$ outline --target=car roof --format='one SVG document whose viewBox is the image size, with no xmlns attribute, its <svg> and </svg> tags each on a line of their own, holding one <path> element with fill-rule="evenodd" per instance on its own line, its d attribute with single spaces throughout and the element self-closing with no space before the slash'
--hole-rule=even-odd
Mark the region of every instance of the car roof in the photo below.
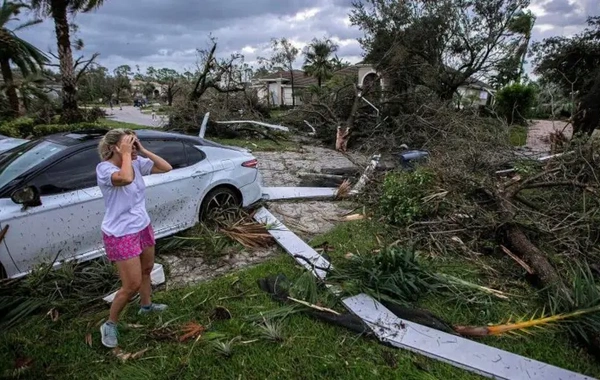
<svg viewBox="0 0 600 380">
<path fill-rule="evenodd" d="M 64 132 L 46 136 L 43 139 L 70 147 L 83 145 L 87 146 L 97 144 L 97 140 L 103 137 L 110 129 L 83 129 L 81 130 Z M 134 130 L 137 136 L 142 139 L 162 139 L 177 140 L 197 145 L 220 148 L 231 150 L 242 150 L 239 148 L 223 145 L 195 136 L 187 135 L 175 132 L 146 129 Z"/>
<path fill-rule="evenodd" d="M 83 144 L 92 140 L 98 140 L 104 136 L 110 129 L 83 129 L 79 130 L 59 133 L 46 136 L 43 139 L 69 146 L 78 145 Z M 143 129 L 134 131 L 139 138 L 146 139 L 172 139 L 189 141 L 196 144 L 201 143 L 201 139 L 197 137 L 177 133 Z"/>
</svg>

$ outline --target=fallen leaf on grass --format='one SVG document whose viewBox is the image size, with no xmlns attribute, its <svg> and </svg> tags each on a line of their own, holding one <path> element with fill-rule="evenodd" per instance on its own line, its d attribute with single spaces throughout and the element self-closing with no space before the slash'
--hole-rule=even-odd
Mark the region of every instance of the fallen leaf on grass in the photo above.
<svg viewBox="0 0 600 380">
<path fill-rule="evenodd" d="M 128 360 L 132 360 L 139 359 L 145 352 L 149 350 L 149 348 L 144 349 L 135 353 L 131 353 L 125 352 L 119 348 L 117 347 L 112 351 L 115 356 L 124 362 Z"/>
<path fill-rule="evenodd" d="M 195 322 L 189 322 L 183 326 L 181 330 L 182 333 L 185 333 L 179 339 L 180 343 L 181 342 L 201 336 L 201 335 L 206 329 L 205 327 Z"/>
<path fill-rule="evenodd" d="M 217 306 L 212 312 L 210 316 L 211 319 L 214 320 L 220 321 L 224 320 L 228 320 L 232 318 L 231 312 L 227 309 L 226 308 L 221 306 Z"/>
<path fill-rule="evenodd" d="M 85 343 L 90 347 L 92 347 L 92 336 L 89 332 L 85 337 Z"/>
<path fill-rule="evenodd" d="M 33 359 L 28 357 L 22 358 L 24 357 L 20 357 L 20 358 L 15 359 L 14 368 L 17 370 L 25 370 L 30 368 L 33 363 Z"/>
<path fill-rule="evenodd" d="M 59 318 L 59 312 L 54 308 L 50 309 L 46 315 L 50 317 L 50 318 L 53 322 L 57 322 Z"/>
</svg>

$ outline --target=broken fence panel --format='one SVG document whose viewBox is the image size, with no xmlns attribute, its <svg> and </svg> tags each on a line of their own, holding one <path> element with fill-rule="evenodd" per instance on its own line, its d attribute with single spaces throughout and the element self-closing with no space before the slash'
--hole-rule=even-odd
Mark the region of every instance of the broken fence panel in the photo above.
<svg viewBox="0 0 600 380">
<path fill-rule="evenodd" d="M 257 222 L 266 224 L 269 232 L 277 242 L 282 247 L 301 265 L 311 272 L 319 279 L 324 280 L 327 274 L 327 269 L 331 268 L 330 263 L 299 237 L 295 233 L 291 231 L 276 218 L 269 211 L 263 207 L 255 213 L 254 218 Z"/>
<path fill-rule="evenodd" d="M 271 124 L 250 120 L 235 120 L 233 121 L 218 121 L 215 123 L 220 124 L 245 124 L 245 123 L 258 125 L 272 129 L 280 130 L 282 131 L 289 132 L 289 128 L 284 126 Z"/>
<path fill-rule="evenodd" d="M 263 199 L 268 200 L 282 200 L 297 199 L 320 198 L 335 198 L 338 188 L 314 187 L 262 187 Z"/>
<path fill-rule="evenodd" d="M 474 341 L 440 331 L 405 320 L 399 318 L 377 301 L 365 294 L 361 294 L 341 301 L 353 313 L 362 319 L 382 342 L 388 343 L 398 348 L 404 349 L 427 356 L 484 376 L 495 379 L 518 380 L 522 379 L 535 380 L 589 380 L 593 378 L 479 343 Z"/>
</svg>

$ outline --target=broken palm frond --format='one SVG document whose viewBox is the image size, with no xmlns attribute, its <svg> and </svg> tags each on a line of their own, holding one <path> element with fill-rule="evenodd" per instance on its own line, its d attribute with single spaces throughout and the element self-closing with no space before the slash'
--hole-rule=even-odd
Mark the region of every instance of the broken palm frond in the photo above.
<svg viewBox="0 0 600 380">
<path fill-rule="evenodd" d="M 184 334 L 179 337 L 179 342 L 184 342 L 190 339 L 194 339 L 200 337 L 206 329 L 205 327 L 195 322 L 188 322 L 182 326 L 181 331 Z"/>
<path fill-rule="evenodd" d="M 336 193 L 335 198 L 336 199 L 343 199 L 349 197 L 351 192 L 352 188 L 351 182 L 347 179 L 345 179 L 339 187 Z"/>
<path fill-rule="evenodd" d="M 115 269 L 107 260 L 97 260 L 83 263 L 68 262 L 62 263 L 61 267 L 54 270 L 49 270 L 50 264 L 38 266 L 27 277 L 17 280 L 0 283 L 0 329 L 5 330 L 16 326 L 30 316 L 42 310 L 54 321 L 58 319 L 60 312 L 85 310 L 93 303 L 118 287 L 118 276 Z"/>
<path fill-rule="evenodd" d="M 415 252 L 409 249 L 398 247 L 388 247 L 375 254 L 358 254 L 349 258 L 343 265 L 336 267 L 328 277 L 329 281 L 342 283 L 342 288 L 351 293 L 365 292 L 379 298 L 386 296 L 400 303 L 409 303 L 417 300 L 420 295 L 434 288 L 433 277 L 417 260 Z"/>
<path fill-rule="evenodd" d="M 515 322 L 508 321 L 502 324 L 478 327 L 470 326 L 455 326 L 455 331 L 461 335 L 466 336 L 478 336 L 501 335 L 506 333 L 521 332 L 529 333 L 528 329 L 535 328 L 546 328 L 559 322 L 580 318 L 586 315 L 600 312 L 600 304 L 598 306 L 586 309 L 578 310 L 568 313 L 546 316 L 542 312 L 541 316 L 536 318 L 534 314 L 530 319 L 522 319 Z"/>
<path fill-rule="evenodd" d="M 124 352 L 123 350 L 117 347 L 117 348 L 113 349 L 112 351 L 115 356 L 122 361 L 125 362 L 129 360 L 133 360 L 141 358 L 143 354 L 149 350 L 149 348 L 144 349 L 140 351 L 133 353 Z"/>
<path fill-rule="evenodd" d="M 309 308 L 319 311 L 330 313 L 336 315 L 340 315 L 340 313 L 332 309 L 311 304 L 305 301 L 300 300 L 290 297 L 288 297 L 289 300 Z"/>
<path fill-rule="evenodd" d="M 236 209 L 229 212 L 222 212 L 216 213 L 212 219 L 218 230 L 231 239 L 237 242 L 246 248 L 251 249 L 265 248 L 273 244 L 273 238 L 268 232 L 268 227 L 253 220 L 251 215 L 241 210 Z"/>
<path fill-rule="evenodd" d="M 308 271 L 304 271 L 300 277 L 290 286 L 289 291 L 290 295 L 295 298 L 303 300 L 312 304 L 314 304 L 318 301 L 319 293 L 319 289 L 316 277 L 312 273 Z"/>
<path fill-rule="evenodd" d="M 448 286 L 456 286 L 461 288 L 470 289 L 494 296 L 495 297 L 503 300 L 507 300 L 509 298 L 509 294 L 501 291 L 480 285 L 471 282 L 449 275 L 440 273 L 436 273 L 435 276 L 439 278 L 441 283 L 445 284 Z"/>
</svg>

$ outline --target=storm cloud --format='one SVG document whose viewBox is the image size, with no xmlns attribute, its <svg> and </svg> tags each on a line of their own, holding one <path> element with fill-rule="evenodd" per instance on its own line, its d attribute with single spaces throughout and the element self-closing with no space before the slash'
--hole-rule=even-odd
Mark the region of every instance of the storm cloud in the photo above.
<svg viewBox="0 0 600 380">
<path fill-rule="evenodd" d="M 240 51 L 252 65 L 259 56 L 268 56 L 271 38 L 287 37 L 300 49 L 316 37 L 327 37 L 333 39 L 340 47 L 337 55 L 352 62 L 360 61 L 362 50 L 357 40 L 363 33 L 349 24 L 348 15 L 352 7 L 352 0 L 205 0 L 201 1 L 179 0 L 106 0 L 104 6 L 93 13 L 76 15 L 75 22 L 80 28 L 76 36 L 83 39 L 86 47 L 75 55 L 100 53 L 99 63 L 111 69 L 122 64 L 140 67 L 143 72 L 148 66 L 175 68 L 179 70 L 195 68 L 197 48 L 207 48 L 210 35 L 216 37 L 219 44 L 219 55 L 227 55 Z M 533 0 L 531 8 L 538 18 L 533 38 L 537 40 L 554 35 L 568 35 L 579 32 L 583 28 L 586 18 L 597 10 L 596 0 Z M 41 24 L 20 32 L 21 36 L 45 51 L 56 51 L 53 22 L 48 20 Z"/>
</svg>

